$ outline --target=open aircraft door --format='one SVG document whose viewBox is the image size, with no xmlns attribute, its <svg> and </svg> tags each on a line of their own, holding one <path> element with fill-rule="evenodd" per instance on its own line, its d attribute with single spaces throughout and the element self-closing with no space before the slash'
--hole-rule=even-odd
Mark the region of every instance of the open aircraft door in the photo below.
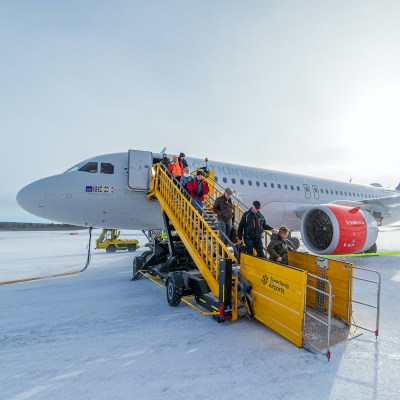
<svg viewBox="0 0 400 400">
<path fill-rule="evenodd" d="M 153 163 L 153 156 L 151 152 L 138 150 L 129 150 L 128 159 L 128 188 L 139 191 L 147 191 L 149 182 L 149 170 Z"/>
</svg>

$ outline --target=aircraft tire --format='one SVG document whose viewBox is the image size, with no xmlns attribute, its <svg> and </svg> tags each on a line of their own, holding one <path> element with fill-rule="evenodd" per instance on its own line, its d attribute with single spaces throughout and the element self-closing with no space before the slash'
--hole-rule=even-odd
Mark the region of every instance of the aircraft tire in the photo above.
<svg viewBox="0 0 400 400">
<path fill-rule="evenodd" d="M 365 253 L 376 253 L 377 251 L 377 245 L 375 242 L 371 247 L 364 252 Z"/>
<path fill-rule="evenodd" d="M 167 300 L 170 306 L 173 307 L 179 305 L 181 301 L 181 297 L 180 292 L 181 294 L 184 283 L 183 280 L 182 275 L 181 273 L 174 273 L 169 276 L 167 280 L 166 287 Z"/>
</svg>

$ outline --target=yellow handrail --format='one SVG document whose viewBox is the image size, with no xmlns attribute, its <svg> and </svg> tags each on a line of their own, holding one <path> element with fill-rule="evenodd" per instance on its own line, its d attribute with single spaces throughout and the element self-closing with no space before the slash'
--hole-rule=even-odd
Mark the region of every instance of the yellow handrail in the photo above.
<svg viewBox="0 0 400 400">
<path fill-rule="evenodd" d="M 161 166 L 160 164 L 155 164 L 150 170 L 150 189 L 148 194 L 148 198 L 155 196 L 161 204 L 162 211 L 166 213 L 171 222 L 193 259 L 214 295 L 218 297 L 219 291 L 218 287 L 219 265 L 220 259 L 229 258 L 237 262 L 234 256 L 221 239 L 218 231 L 214 231 L 211 227 L 200 214 L 183 192 L 182 189 Z"/>
</svg>

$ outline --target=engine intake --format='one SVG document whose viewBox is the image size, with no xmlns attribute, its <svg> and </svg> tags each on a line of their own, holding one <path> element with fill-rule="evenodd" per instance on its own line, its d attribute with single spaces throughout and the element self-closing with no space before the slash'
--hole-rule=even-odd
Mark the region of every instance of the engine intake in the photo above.
<svg viewBox="0 0 400 400">
<path fill-rule="evenodd" d="M 344 206 L 332 204 L 327 204 L 313 207 L 304 214 L 301 225 L 301 232 L 304 243 L 308 249 L 317 254 L 325 255 L 330 254 L 347 254 L 363 252 L 369 249 L 376 241 L 378 234 L 378 227 L 376 221 L 371 214 L 360 209 Z"/>
</svg>

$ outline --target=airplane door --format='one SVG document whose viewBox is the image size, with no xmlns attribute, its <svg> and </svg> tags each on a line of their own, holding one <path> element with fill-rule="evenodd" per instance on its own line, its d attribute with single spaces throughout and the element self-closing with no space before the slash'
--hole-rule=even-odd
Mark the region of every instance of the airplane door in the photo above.
<svg viewBox="0 0 400 400">
<path fill-rule="evenodd" d="M 129 150 L 128 159 L 128 187 L 134 190 L 140 191 L 144 191 L 148 189 L 149 177 L 149 170 L 151 167 L 153 162 L 153 158 L 152 153 L 147 151 L 133 150 Z"/>
<path fill-rule="evenodd" d="M 311 193 L 310 186 L 307 184 L 303 184 L 304 189 L 305 193 L 305 197 L 306 199 L 310 199 L 311 197 Z"/>
<path fill-rule="evenodd" d="M 317 199 L 319 199 L 319 190 L 317 186 L 316 185 L 312 185 L 314 198 Z"/>
</svg>

